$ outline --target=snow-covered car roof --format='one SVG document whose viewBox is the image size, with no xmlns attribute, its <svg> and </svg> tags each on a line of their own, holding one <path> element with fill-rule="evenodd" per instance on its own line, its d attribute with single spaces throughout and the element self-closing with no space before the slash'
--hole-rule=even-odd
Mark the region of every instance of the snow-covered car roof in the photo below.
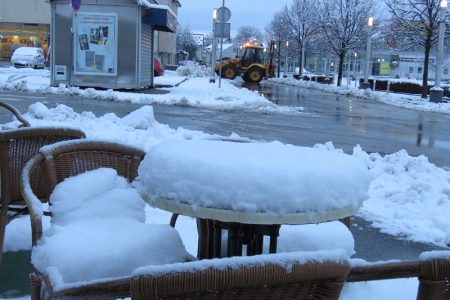
<svg viewBox="0 0 450 300">
<path fill-rule="evenodd" d="M 14 54 L 25 55 L 35 55 L 39 52 L 37 51 L 41 48 L 33 47 L 18 47 L 14 52 Z"/>
</svg>

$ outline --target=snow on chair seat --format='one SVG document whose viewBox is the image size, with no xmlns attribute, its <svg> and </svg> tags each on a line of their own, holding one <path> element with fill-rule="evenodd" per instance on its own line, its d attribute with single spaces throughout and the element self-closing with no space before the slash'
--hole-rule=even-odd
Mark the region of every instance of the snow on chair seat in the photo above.
<svg viewBox="0 0 450 300">
<path fill-rule="evenodd" d="M 33 285 L 32 298 L 38 299 L 40 294 L 50 298 L 63 295 L 75 287 L 82 290 L 82 296 L 88 296 L 101 290 L 103 294 L 116 293 L 107 289 L 108 284 L 97 286 L 98 282 L 120 280 L 129 276 L 136 267 L 151 264 L 164 264 L 191 260 L 192 256 L 186 251 L 177 232 L 168 225 L 145 224 L 144 203 L 138 194 L 129 184 L 137 175 L 137 168 L 145 153 L 138 149 L 114 143 L 88 140 L 74 142 L 64 142 L 45 147 L 25 166 L 22 178 L 22 191 L 29 207 L 32 220 L 33 241 L 32 262 L 36 272 L 32 273 Z M 43 233 L 41 223 L 42 213 L 41 202 L 34 194 L 28 180 L 37 165 L 45 165 L 53 190 L 49 201 L 52 214 L 51 227 Z M 41 279 L 46 283 L 40 288 Z M 95 289 L 89 288 L 94 283 Z"/>
</svg>

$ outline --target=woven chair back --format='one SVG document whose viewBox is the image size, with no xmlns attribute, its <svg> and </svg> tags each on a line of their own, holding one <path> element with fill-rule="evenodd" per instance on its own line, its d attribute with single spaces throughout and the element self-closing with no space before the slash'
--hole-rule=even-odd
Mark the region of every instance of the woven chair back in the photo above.
<svg viewBox="0 0 450 300">
<path fill-rule="evenodd" d="M 132 147 L 116 143 L 86 140 L 81 141 L 76 141 L 68 143 L 62 143 L 52 146 L 49 151 L 44 154 L 44 168 L 53 191 L 54 186 L 67 178 L 81 174 L 85 172 L 100 168 L 112 168 L 116 170 L 119 175 L 124 177 L 130 182 L 134 180 L 138 174 L 137 172 L 139 165 L 145 154 L 142 150 Z"/>
<path fill-rule="evenodd" d="M 318 263 L 295 264 L 288 270 L 284 267 L 268 264 L 260 266 L 234 268 L 212 269 L 201 271 L 182 271 L 159 275 L 142 275 L 133 279 L 130 287 L 132 298 L 136 300 L 163 299 L 270 299 L 337 300 L 339 296 L 350 268 L 349 264 L 345 262 L 324 262 Z"/>
<path fill-rule="evenodd" d="M 21 194 L 20 187 L 20 178 L 22 170 L 26 162 L 38 153 L 39 149 L 43 146 L 62 141 L 85 138 L 85 134 L 81 130 L 64 128 L 46 128 L 31 127 L 27 128 L 21 128 L 13 130 L 0 131 L 0 151 L 1 193 L 2 205 L 20 204 L 24 204 Z M 34 185 L 40 187 L 37 194 L 40 198 L 48 196 L 48 188 L 46 184 L 47 180 L 38 176 L 34 176 L 32 180 L 34 181 Z"/>
</svg>

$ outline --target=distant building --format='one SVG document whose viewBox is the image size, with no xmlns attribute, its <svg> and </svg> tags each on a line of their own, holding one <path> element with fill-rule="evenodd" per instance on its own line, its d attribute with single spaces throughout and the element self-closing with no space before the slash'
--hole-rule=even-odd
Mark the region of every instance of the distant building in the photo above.
<svg viewBox="0 0 450 300">
<path fill-rule="evenodd" d="M 202 34 L 192 34 L 192 36 L 195 41 L 197 45 L 197 49 L 195 55 L 196 62 L 197 61 L 205 61 L 204 53 L 203 48 L 204 50 L 204 35 Z"/>
<path fill-rule="evenodd" d="M 160 59 L 163 65 L 175 65 L 177 60 L 176 55 L 176 33 L 160 32 L 155 33 L 156 54 Z M 174 13 L 178 15 L 178 9 L 181 5 L 180 1 L 176 0 L 157 0 L 161 5 L 165 5 L 169 6 Z"/>
<path fill-rule="evenodd" d="M 44 0 L 0 0 L 0 60 L 9 60 L 12 53 L 17 47 L 24 46 L 34 46 L 41 47 L 47 55 L 50 36 L 50 5 Z M 176 33 L 159 32 L 155 31 L 155 50 L 164 65 L 176 63 Z M 181 5 L 179 0 L 158 0 L 159 4 L 166 5 L 176 14 Z M 87 3 L 91 0 L 84 0 Z M 69 6 L 69 0 L 67 1 Z M 114 0 L 109 1 L 114 2 Z"/>
</svg>

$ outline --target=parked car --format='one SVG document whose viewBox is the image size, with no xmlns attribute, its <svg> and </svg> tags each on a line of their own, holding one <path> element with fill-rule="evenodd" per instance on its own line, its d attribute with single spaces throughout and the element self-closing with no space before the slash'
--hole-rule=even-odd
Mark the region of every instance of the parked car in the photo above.
<svg viewBox="0 0 450 300">
<path fill-rule="evenodd" d="M 14 52 L 11 58 L 11 65 L 15 67 L 31 67 L 36 69 L 45 67 L 45 57 L 42 49 L 35 47 L 18 47 Z"/>
<path fill-rule="evenodd" d="M 155 77 L 159 76 L 163 76 L 164 74 L 164 67 L 161 62 L 159 58 L 155 56 L 154 57 L 154 75 Z"/>
</svg>

